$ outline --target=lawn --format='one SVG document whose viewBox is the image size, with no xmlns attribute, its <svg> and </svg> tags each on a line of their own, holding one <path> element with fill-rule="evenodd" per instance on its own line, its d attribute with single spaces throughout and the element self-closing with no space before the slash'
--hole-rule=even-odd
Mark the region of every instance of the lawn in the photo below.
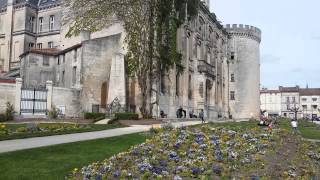
<svg viewBox="0 0 320 180">
<path fill-rule="evenodd" d="M 302 137 L 309 139 L 313 139 L 320 140 L 320 125 L 318 125 L 314 123 L 308 121 L 300 120 L 298 123 L 298 130 Z M 256 121 L 250 121 L 246 122 L 238 122 L 218 123 L 210 123 L 213 125 L 219 127 L 224 127 L 233 129 L 238 130 L 244 128 L 250 128 L 257 127 L 258 122 Z M 292 129 L 290 124 L 290 120 L 286 119 L 279 119 L 277 122 L 279 123 L 275 125 L 275 127 L 279 126 L 280 128 L 285 129 L 291 131 Z"/>
<path fill-rule="evenodd" d="M 48 147 L 0 154 L 0 179 L 11 180 L 50 180 L 59 180 L 64 178 L 72 169 L 81 167 L 95 161 L 102 160 L 120 152 L 125 151 L 131 146 L 144 142 L 146 138 L 146 134 L 134 134 L 102 139 L 59 145 Z"/>
<path fill-rule="evenodd" d="M 82 125 L 78 124 L 58 123 L 42 123 L 38 124 L 6 124 L 0 125 L 6 127 L 4 128 L 0 128 L 0 141 L 2 140 L 23 139 L 23 138 L 38 137 L 57 135 L 67 134 L 78 133 L 86 132 L 99 131 L 116 128 L 123 127 L 125 126 L 120 125 L 100 125 L 92 124 Z"/>
<path fill-rule="evenodd" d="M 298 123 L 298 129 L 300 134 L 301 132 L 302 137 L 309 139 L 313 139 L 320 140 L 320 125 L 318 125 L 309 121 L 301 120 Z M 281 119 L 279 122 L 280 127 L 289 130 L 291 130 L 290 120 L 285 119 Z"/>
</svg>

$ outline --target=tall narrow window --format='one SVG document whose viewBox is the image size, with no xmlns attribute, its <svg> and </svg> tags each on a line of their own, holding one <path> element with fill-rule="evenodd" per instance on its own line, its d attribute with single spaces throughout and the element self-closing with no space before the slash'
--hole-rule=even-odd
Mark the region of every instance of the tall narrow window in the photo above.
<svg viewBox="0 0 320 180">
<path fill-rule="evenodd" d="M 231 80 L 229 81 L 234 82 L 235 82 L 235 78 L 234 74 L 231 74 Z"/>
<path fill-rule="evenodd" d="M 44 55 L 43 58 L 43 66 L 49 66 L 50 65 L 49 58 L 49 57 Z"/>
<path fill-rule="evenodd" d="M 34 43 L 29 43 L 29 49 L 30 49 L 34 48 Z"/>
<path fill-rule="evenodd" d="M 179 91 L 180 93 L 180 75 L 178 72 L 176 75 L 176 95 L 179 96 L 180 95 Z"/>
<path fill-rule="evenodd" d="M 230 94 L 230 100 L 235 100 L 235 91 L 231 91 Z"/>
<path fill-rule="evenodd" d="M 192 83 L 191 85 L 192 81 L 192 77 L 193 76 L 189 75 L 188 88 L 188 96 L 189 100 L 191 100 L 193 96 Z"/>
<path fill-rule="evenodd" d="M 287 97 L 286 99 L 288 104 L 290 101 L 290 97 Z"/>
<path fill-rule="evenodd" d="M 39 17 L 39 32 L 42 32 L 43 30 L 43 17 Z"/>
<path fill-rule="evenodd" d="M 34 32 L 34 23 L 35 17 L 31 16 L 33 17 L 29 17 L 29 28 L 30 32 Z"/>
<path fill-rule="evenodd" d="M 65 71 L 62 71 L 62 77 L 61 81 L 63 86 L 64 86 L 65 80 Z"/>
<path fill-rule="evenodd" d="M 235 53 L 233 52 L 231 52 L 231 56 L 230 59 L 233 60 L 235 59 Z"/>
<path fill-rule="evenodd" d="M 78 61 L 77 60 L 77 49 L 75 49 L 74 54 L 74 62 Z"/>
<path fill-rule="evenodd" d="M 53 15 L 51 15 L 49 21 L 49 31 L 53 31 L 54 27 L 55 16 Z"/>
<path fill-rule="evenodd" d="M 295 97 L 292 97 L 292 102 L 295 103 L 296 101 Z"/>
<path fill-rule="evenodd" d="M 51 41 L 52 42 L 48 42 L 48 48 L 53 48 L 53 42 Z"/>
<path fill-rule="evenodd" d="M 75 67 L 77 66 L 73 67 L 72 76 L 72 85 L 74 86 L 76 83 L 77 76 L 76 78 L 77 72 L 77 67 Z"/>
<path fill-rule="evenodd" d="M 42 43 L 38 43 L 37 46 L 38 49 L 42 49 Z"/>
</svg>

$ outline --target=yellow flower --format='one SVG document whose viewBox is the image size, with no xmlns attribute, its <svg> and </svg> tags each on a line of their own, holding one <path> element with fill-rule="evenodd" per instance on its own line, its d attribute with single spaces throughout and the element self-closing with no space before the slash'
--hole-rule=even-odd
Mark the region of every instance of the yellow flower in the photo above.
<svg viewBox="0 0 320 180">
<path fill-rule="evenodd" d="M 75 173 L 77 170 L 78 172 L 78 168 L 74 168 Z"/>
<path fill-rule="evenodd" d="M 3 130 L 6 126 L 5 125 L 1 125 L 1 127 Z"/>
</svg>

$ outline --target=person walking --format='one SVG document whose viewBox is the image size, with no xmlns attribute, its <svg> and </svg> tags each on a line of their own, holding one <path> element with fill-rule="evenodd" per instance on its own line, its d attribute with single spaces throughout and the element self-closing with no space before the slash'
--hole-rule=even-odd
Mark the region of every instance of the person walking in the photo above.
<svg viewBox="0 0 320 180">
<path fill-rule="evenodd" d="M 298 130 L 298 124 L 297 120 L 293 119 L 292 118 L 291 125 L 294 132 L 295 134 Z"/>
<path fill-rule="evenodd" d="M 204 116 L 204 112 L 202 108 L 199 114 L 199 118 L 201 119 L 202 123 L 205 123 Z"/>
</svg>

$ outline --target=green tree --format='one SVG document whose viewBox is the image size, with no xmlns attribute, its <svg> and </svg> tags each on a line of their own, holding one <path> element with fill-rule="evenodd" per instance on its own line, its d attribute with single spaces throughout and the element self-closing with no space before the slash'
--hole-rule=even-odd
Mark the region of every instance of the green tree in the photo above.
<svg viewBox="0 0 320 180">
<path fill-rule="evenodd" d="M 102 29 L 117 21 L 121 21 L 125 30 L 126 34 L 125 42 L 127 46 L 126 63 L 129 76 L 137 79 L 142 95 L 140 111 L 144 117 L 149 117 L 152 113 L 153 102 L 151 102 L 151 98 L 153 90 L 152 87 L 160 75 L 161 71 L 168 71 L 176 65 L 183 67 L 181 64 L 181 54 L 177 52 L 176 40 L 177 38 L 177 29 L 182 25 L 184 21 L 193 18 L 197 13 L 199 0 L 106 0 L 66 0 L 66 14 L 64 18 L 65 22 L 71 25 L 67 35 L 69 37 L 77 35 L 83 30 L 87 30 L 94 32 Z"/>
</svg>

